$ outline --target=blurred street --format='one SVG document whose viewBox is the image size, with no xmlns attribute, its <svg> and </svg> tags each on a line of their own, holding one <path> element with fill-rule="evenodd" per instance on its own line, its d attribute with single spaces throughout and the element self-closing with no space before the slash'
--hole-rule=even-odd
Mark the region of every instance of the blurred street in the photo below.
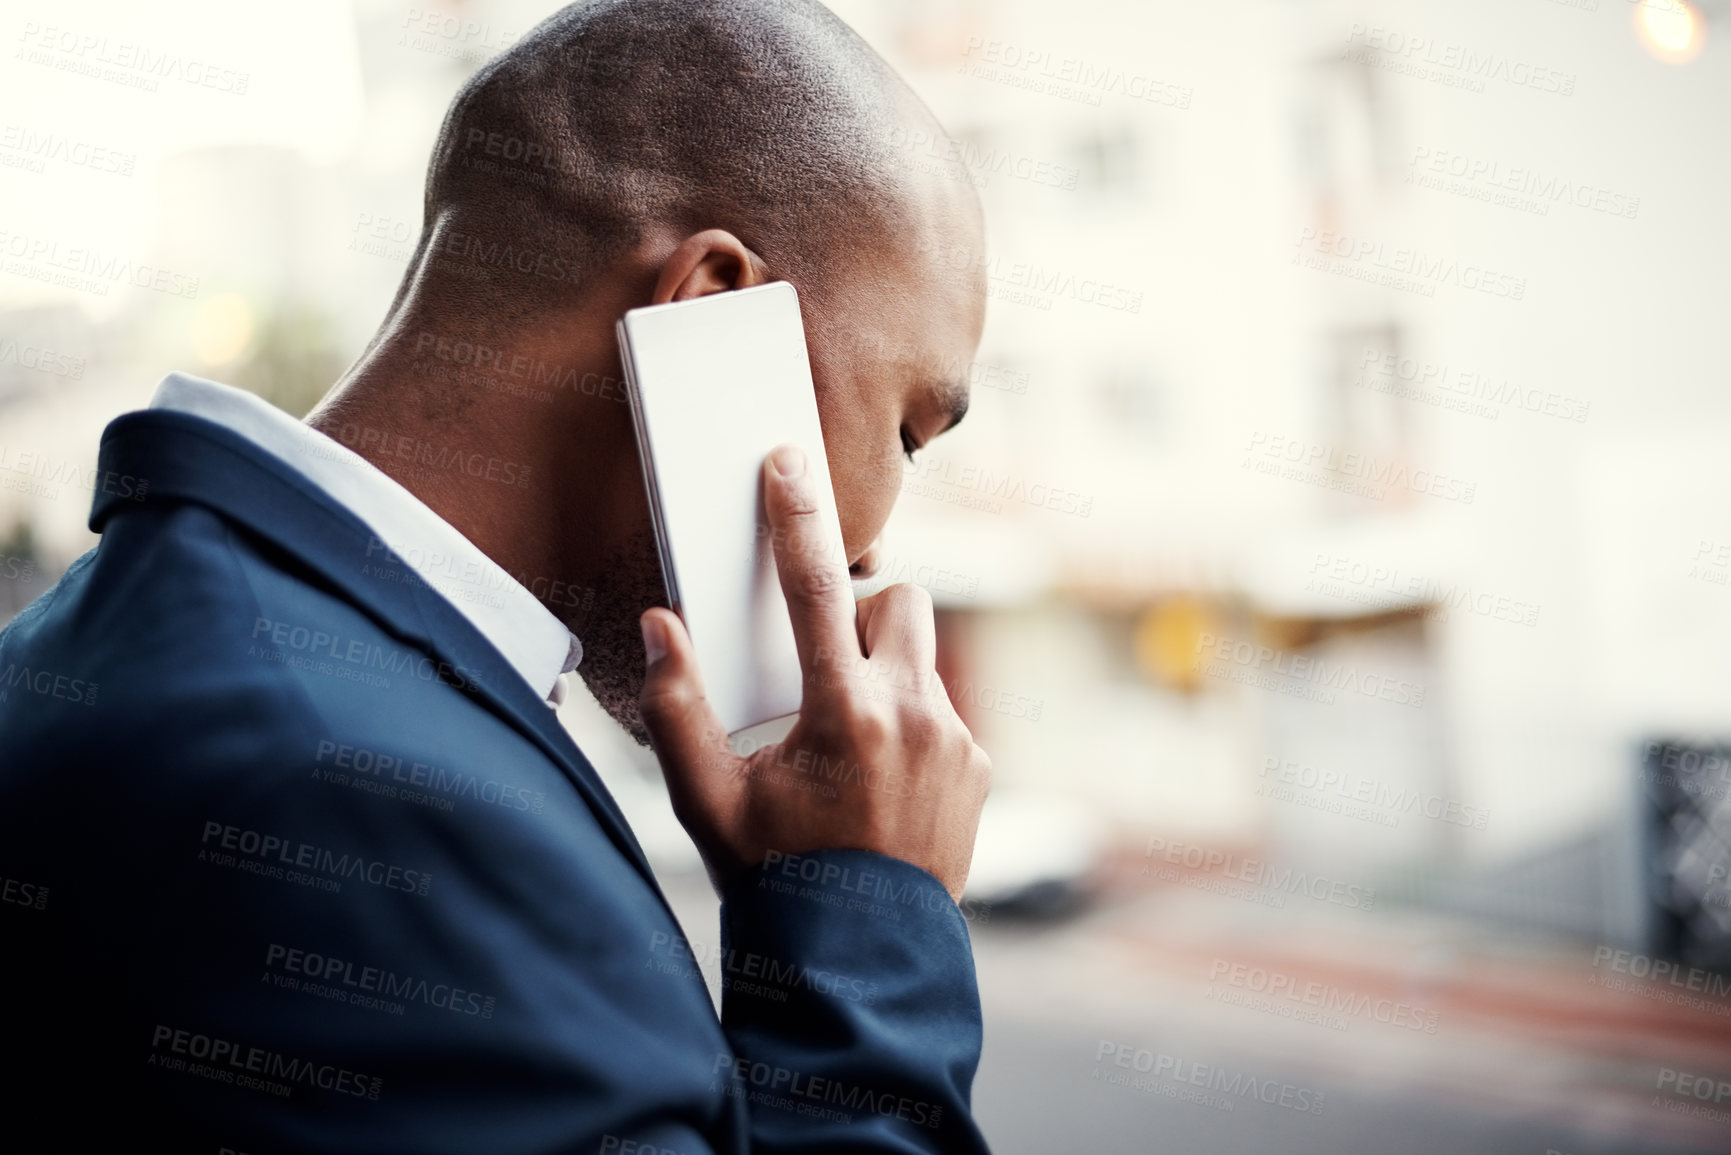
<svg viewBox="0 0 1731 1155">
<path fill-rule="evenodd" d="M 1138 886 L 1132 873 L 1095 908 L 1071 919 L 1028 921 L 989 916 L 971 928 L 988 1028 L 974 1101 L 982 1127 L 999 1155 L 1085 1151 L 1113 1155 L 1458 1155 L 1461 1151 L 1492 1155 L 1664 1155 L 1725 1150 L 1731 1125 L 1671 1113 L 1655 1103 L 1656 1074 L 1666 1066 L 1731 1080 L 1731 999 L 1709 1015 L 1667 1004 L 1664 985 L 1634 982 L 1629 992 L 1609 992 L 1597 982 L 1618 977 L 1576 942 L 1510 927 L 1489 928 L 1414 910 L 1382 911 L 1374 922 L 1343 913 L 1274 911 L 1176 886 Z M 1320 1115 L 1231 1095 L 1232 1109 L 1171 1097 L 1187 1089 L 1206 1092 L 1211 1072 L 1196 1065 L 1323 1095 Z M 667 890 L 693 942 L 715 942 L 715 902 L 701 873 L 665 875 Z M 1288 978 L 1299 993 L 1314 983 L 1360 1013 L 1331 1013 L 1283 993 L 1263 997 L 1231 982 L 1222 964 Z M 1136 1049 L 1176 1060 L 1163 1076 L 1137 1070 Z M 1407 1008 L 1420 1027 L 1376 1020 L 1385 1000 Z M 704 968 L 714 995 L 720 968 L 712 957 Z M 1116 1064 L 1119 1046 L 1130 1048 L 1128 1067 Z"/>
</svg>

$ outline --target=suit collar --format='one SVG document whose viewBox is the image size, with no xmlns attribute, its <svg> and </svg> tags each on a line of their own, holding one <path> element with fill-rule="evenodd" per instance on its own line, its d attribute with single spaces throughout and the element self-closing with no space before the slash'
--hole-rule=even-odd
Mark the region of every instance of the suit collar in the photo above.
<svg viewBox="0 0 1731 1155">
<path fill-rule="evenodd" d="M 422 581 L 381 580 L 373 574 L 391 561 L 374 531 L 301 474 L 235 432 L 203 418 L 167 409 L 126 413 L 108 425 L 101 442 L 89 527 L 99 534 L 110 519 L 141 503 L 192 502 L 209 508 L 277 546 L 314 571 L 346 598 L 402 637 L 473 676 L 469 693 L 539 746 L 572 781 L 614 843 L 659 894 L 645 856 L 606 788 L 551 710 L 469 620 Z"/>
<path fill-rule="evenodd" d="M 345 444 L 295 419 L 252 393 L 175 371 L 164 378 L 151 401 L 151 409 L 171 409 L 210 420 L 238 434 L 296 471 L 377 532 L 393 555 L 387 565 L 419 577 L 448 599 L 544 698 L 564 688 L 558 677 L 581 659 L 581 645 L 564 624 L 522 584 L 394 478 L 346 446 L 357 443 L 377 445 L 388 460 L 417 470 L 442 471 L 477 484 L 527 486 L 528 468 L 405 437 L 393 436 L 375 428 L 345 424 L 341 431 Z"/>
</svg>

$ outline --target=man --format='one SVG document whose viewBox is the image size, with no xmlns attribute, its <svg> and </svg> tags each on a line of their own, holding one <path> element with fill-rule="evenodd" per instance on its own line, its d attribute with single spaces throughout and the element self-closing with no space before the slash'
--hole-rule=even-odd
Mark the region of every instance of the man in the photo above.
<svg viewBox="0 0 1731 1155">
<path fill-rule="evenodd" d="M 235 1151 L 666 1152 L 983 1150 L 967 1106 L 982 1033 L 961 895 L 990 768 L 936 684 L 930 600 L 904 585 L 852 605 L 842 567 L 796 548 L 815 509 L 801 450 L 784 446 L 764 467 L 765 502 L 806 679 L 801 715 L 783 745 L 735 759 L 708 707 L 681 621 L 665 609 L 612 328 L 625 309 L 786 279 L 800 290 L 847 556 L 862 573 L 898 487 L 900 461 L 960 419 L 967 389 L 931 369 L 967 365 L 983 325 L 978 263 L 980 216 L 965 182 L 914 174 L 892 146 L 936 127 L 878 57 L 812 0 L 593 0 L 564 9 L 471 79 L 450 109 L 429 168 L 423 237 L 388 316 L 362 357 L 304 426 L 226 387 L 171 374 L 148 411 L 121 416 L 104 434 L 91 524 L 103 541 L 0 636 L 0 847 L 10 1048 L 26 1072 L 6 1082 L 6 1128 L 47 1148 Z M 729 968 L 759 980 L 725 995 L 720 1020 L 629 828 L 551 710 L 572 667 L 619 722 L 656 746 L 675 804 L 718 886 Z M 829 791 L 800 790 L 781 766 L 846 766 Z"/>
</svg>

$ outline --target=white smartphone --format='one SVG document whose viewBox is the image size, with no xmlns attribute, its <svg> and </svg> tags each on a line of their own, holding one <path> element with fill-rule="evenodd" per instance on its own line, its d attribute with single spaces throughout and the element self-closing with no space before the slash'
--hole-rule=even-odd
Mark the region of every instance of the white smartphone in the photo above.
<svg viewBox="0 0 1731 1155">
<path fill-rule="evenodd" d="M 802 677 L 787 607 L 782 595 L 763 503 L 761 472 L 765 458 L 775 446 L 792 441 L 804 450 L 820 506 L 822 540 L 791 543 L 794 548 L 827 552 L 845 569 L 846 565 L 796 291 L 790 284 L 780 282 L 628 311 L 617 325 L 627 389 L 670 607 L 682 617 L 695 648 L 707 696 L 729 734 L 799 711 Z"/>
</svg>

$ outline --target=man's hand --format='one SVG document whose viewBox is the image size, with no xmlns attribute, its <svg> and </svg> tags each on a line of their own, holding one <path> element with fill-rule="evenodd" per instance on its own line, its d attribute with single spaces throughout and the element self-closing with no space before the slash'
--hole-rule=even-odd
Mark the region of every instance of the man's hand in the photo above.
<svg viewBox="0 0 1731 1155">
<path fill-rule="evenodd" d="M 907 861 L 932 873 L 959 903 L 971 862 L 976 828 L 989 785 L 991 763 L 959 718 L 935 672 L 936 646 L 931 601 L 924 589 L 902 583 L 858 602 L 857 613 L 839 543 L 823 541 L 804 453 L 783 445 L 765 462 L 764 493 L 781 586 L 788 605 L 805 682 L 799 718 L 783 742 L 742 757 L 734 755 L 706 696 L 682 620 L 667 609 L 651 609 L 641 617 L 648 667 L 639 705 L 669 786 L 674 811 L 696 843 L 717 883 L 763 862 L 767 852 L 803 853 L 825 849 L 866 849 Z"/>
</svg>

